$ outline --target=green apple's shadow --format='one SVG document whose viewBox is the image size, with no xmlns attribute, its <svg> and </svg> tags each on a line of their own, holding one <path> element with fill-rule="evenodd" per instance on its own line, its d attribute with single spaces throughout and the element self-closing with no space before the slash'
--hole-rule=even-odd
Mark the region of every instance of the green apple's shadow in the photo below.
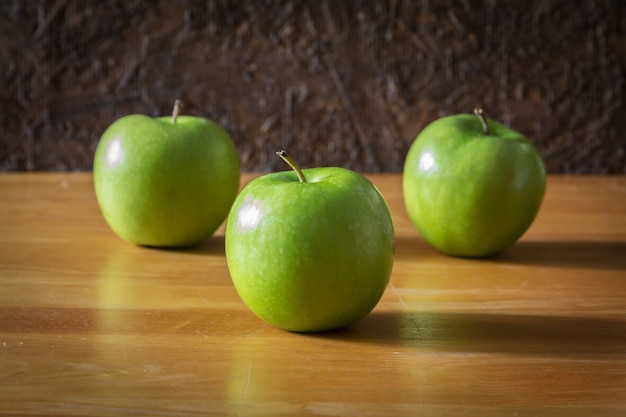
<svg viewBox="0 0 626 417">
<path fill-rule="evenodd" d="M 626 353 L 626 318 L 576 317 L 483 313 L 431 312 L 375 312 L 348 328 L 329 332 L 314 334 L 306 336 L 328 339 L 340 342 L 374 344 L 386 346 L 403 351 L 436 351 L 466 353 L 505 353 L 529 355 L 562 355 L 588 357 L 600 354 L 613 354 L 619 356 L 619 360 L 623 360 Z M 390 355 L 397 351 L 390 350 Z"/>
<path fill-rule="evenodd" d="M 225 256 L 225 237 L 222 235 L 213 235 L 197 245 L 188 247 L 160 247 L 144 246 L 145 248 L 153 250 L 160 250 L 168 252 L 186 253 L 188 254 L 212 256 Z"/>
<path fill-rule="evenodd" d="M 579 269 L 625 271 L 624 277 L 626 280 L 626 242 L 610 241 L 522 241 L 517 242 L 513 245 L 488 261 L 499 263 L 517 265 L 521 266 L 525 265 Z"/>
<path fill-rule="evenodd" d="M 207 255 L 216 256 L 225 256 L 225 239 L 224 235 L 214 235 L 205 240 L 201 244 L 191 248 L 187 248 L 186 251 L 190 253 Z"/>
<path fill-rule="evenodd" d="M 461 260 L 490 263 L 506 265 L 560 268 L 608 270 L 626 271 L 626 242 L 612 241 L 564 241 L 556 240 L 544 241 L 520 240 L 500 253 L 491 257 L 474 259 L 452 257 L 438 252 L 418 236 L 414 237 L 404 237 L 396 239 L 396 260 L 400 261 L 404 260 L 413 259 L 419 262 L 420 258 L 429 257 L 441 257 L 450 262 Z M 623 277 L 626 279 L 626 272 Z"/>
</svg>

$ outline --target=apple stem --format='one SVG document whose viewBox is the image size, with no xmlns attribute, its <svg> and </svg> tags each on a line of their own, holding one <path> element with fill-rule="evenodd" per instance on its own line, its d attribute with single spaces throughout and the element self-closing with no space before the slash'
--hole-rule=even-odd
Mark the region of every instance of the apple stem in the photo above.
<svg viewBox="0 0 626 417">
<path fill-rule="evenodd" d="M 177 99 L 175 101 L 171 119 L 171 121 L 173 124 L 175 123 L 178 116 L 183 105 L 182 104 L 181 100 Z"/>
<path fill-rule="evenodd" d="M 485 117 L 483 113 L 483 109 L 477 106 L 474 110 L 474 114 L 480 119 L 483 129 L 485 135 L 489 135 L 490 134 L 487 122 Z"/>
<path fill-rule="evenodd" d="M 298 164 L 283 150 L 276 152 L 276 154 L 282 159 L 295 171 L 300 182 L 303 183 L 307 182 L 302 170 Z"/>
</svg>

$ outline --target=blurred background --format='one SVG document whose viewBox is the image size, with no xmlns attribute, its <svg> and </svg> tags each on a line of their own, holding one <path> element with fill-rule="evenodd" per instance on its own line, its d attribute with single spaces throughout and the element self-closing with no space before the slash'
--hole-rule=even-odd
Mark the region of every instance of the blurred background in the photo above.
<svg viewBox="0 0 626 417">
<path fill-rule="evenodd" d="M 285 168 L 274 152 L 284 148 L 305 167 L 338 165 L 364 172 L 400 172 L 410 144 L 425 125 L 440 117 L 460 112 L 469 113 L 480 103 L 488 116 L 523 132 L 539 147 L 550 173 L 626 174 L 625 93 L 626 71 L 626 2 L 622 0 L 433 1 L 423 0 L 275 0 L 203 1 L 1 0 L 0 9 L 0 171 L 90 171 L 97 141 L 108 125 L 125 114 L 169 115 L 176 98 L 184 100 L 184 113 L 214 119 L 230 133 L 239 151 L 244 171 L 265 171 Z"/>
</svg>

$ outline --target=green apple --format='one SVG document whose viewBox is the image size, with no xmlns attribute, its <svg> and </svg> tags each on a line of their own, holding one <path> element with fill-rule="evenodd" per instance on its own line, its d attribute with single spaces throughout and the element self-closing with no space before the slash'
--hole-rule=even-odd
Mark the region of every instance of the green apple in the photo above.
<svg viewBox="0 0 626 417">
<path fill-rule="evenodd" d="M 363 176 L 353 171 L 336 167 L 301 169 L 283 152 L 277 153 L 292 166 L 293 171 L 271 173 L 254 179 L 238 194 L 227 220 L 225 242 L 227 263 L 234 286 L 243 301 L 254 314 L 277 327 L 296 332 L 318 332 L 347 327 L 367 315 L 378 303 L 389 281 L 392 268 L 395 243 L 393 223 L 386 201 L 373 184 Z"/>
<path fill-rule="evenodd" d="M 125 240 L 140 245 L 160 247 L 185 247 L 197 245 L 211 235 L 225 219 L 238 191 L 240 174 L 239 159 L 234 143 L 226 131 L 217 124 L 205 118 L 188 116 L 178 116 L 179 104 L 177 100 L 172 117 L 153 118 L 143 115 L 131 115 L 120 118 L 108 127 L 100 139 L 95 154 L 93 171 L 96 196 L 104 218 L 115 233 Z"/>
<path fill-rule="evenodd" d="M 476 109 L 475 115 L 467 114 L 453 115 L 436 120 L 423 129 L 411 146 L 406 158 L 403 174 L 403 192 L 407 211 L 412 222 L 423 238 L 439 250 L 447 254 L 464 257 L 485 257 L 493 255 L 516 242 L 531 225 L 540 208 L 546 188 L 546 174 L 542 157 L 534 145 L 523 135 L 495 121 L 484 117 L 481 109 Z"/>
</svg>

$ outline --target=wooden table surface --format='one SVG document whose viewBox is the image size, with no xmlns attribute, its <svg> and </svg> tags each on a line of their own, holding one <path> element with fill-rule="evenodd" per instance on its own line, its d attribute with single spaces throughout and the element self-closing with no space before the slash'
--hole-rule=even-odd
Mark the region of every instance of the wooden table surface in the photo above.
<svg viewBox="0 0 626 417">
<path fill-rule="evenodd" d="M 225 261 L 223 229 L 198 248 L 187 250 L 161 250 L 136 247 L 117 238 L 104 223 L 95 200 L 91 174 L 0 174 L 0 414 L 72 416 L 142 415 L 169 416 L 232 415 L 419 416 L 622 416 L 626 415 L 626 177 L 549 177 L 545 202 L 534 225 L 520 241 L 493 260 L 452 259 L 431 249 L 411 227 L 403 205 L 400 175 L 369 175 L 390 203 L 397 234 L 397 248 L 391 284 L 373 313 L 349 329 L 321 334 L 295 334 L 276 329 L 260 321 L 245 308 L 232 286 Z"/>
</svg>

